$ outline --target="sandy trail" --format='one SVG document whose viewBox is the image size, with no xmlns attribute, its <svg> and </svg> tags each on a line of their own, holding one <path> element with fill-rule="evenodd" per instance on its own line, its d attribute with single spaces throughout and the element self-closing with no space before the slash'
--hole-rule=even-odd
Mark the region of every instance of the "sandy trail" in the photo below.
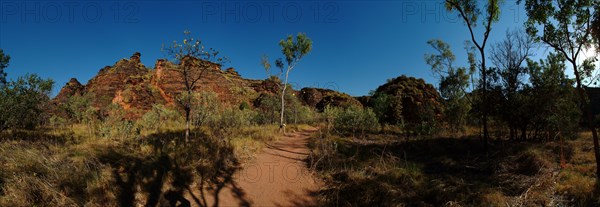
<svg viewBox="0 0 600 207">
<path fill-rule="evenodd" d="M 316 129 L 293 133 L 280 137 L 279 141 L 272 144 L 268 144 L 256 157 L 253 161 L 244 165 L 242 169 L 235 173 L 233 177 L 233 181 L 226 185 L 220 192 L 218 196 L 218 206 L 317 206 L 316 193 L 321 185 L 319 181 L 309 171 L 304 160 L 309 154 L 309 150 L 306 144 L 310 136 Z M 212 206 L 215 200 L 213 195 L 207 203 Z"/>
</svg>

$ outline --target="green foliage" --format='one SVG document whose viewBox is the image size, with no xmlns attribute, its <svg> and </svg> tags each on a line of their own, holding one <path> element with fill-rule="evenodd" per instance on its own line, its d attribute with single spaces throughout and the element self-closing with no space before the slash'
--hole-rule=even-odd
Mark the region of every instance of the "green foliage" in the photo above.
<svg viewBox="0 0 600 207">
<path fill-rule="evenodd" d="M 441 40 L 431 40 L 427 42 L 436 50 L 438 54 L 426 54 L 425 57 L 426 63 L 431 66 L 431 71 L 440 78 L 439 88 L 441 95 L 445 100 L 445 117 L 452 132 L 464 131 L 468 113 L 471 108 L 468 98 L 466 95 L 466 91 L 469 86 L 469 78 L 475 70 L 468 70 L 463 67 L 455 68 L 453 64 L 455 60 L 455 57 L 451 50 L 449 45 Z"/>
<path fill-rule="evenodd" d="M 253 124 L 253 119 L 256 115 L 256 112 L 249 110 L 241 110 L 236 107 L 231 107 L 226 109 L 219 113 L 218 119 L 216 121 L 213 125 L 214 127 L 218 127 L 222 128 L 226 130 L 236 130 L 240 128 L 249 126 Z"/>
<path fill-rule="evenodd" d="M 550 133 L 560 132 L 564 136 L 574 137 L 578 129 L 579 120 L 581 116 L 581 112 L 577 106 L 575 95 L 575 90 L 572 86 L 573 84 L 572 80 L 568 79 L 565 74 L 565 60 L 564 56 L 552 52 L 548 57 L 546 61 L 542 60 L 535 62 L 528 59 L 528 66 L 530 73 L 530 81 L 532 85 L 532 96 L 533 100 L 526 104 L 533 104 L 530 110 L 525 112 L 533 115 L 533 124 L 537 127 Z"/>
<path fill-rule="evenodd" d="M 263 93 L 258 98 L 254 100 L 254 107 L 257 112 L 254 122 L 258 124 L 275 124 L 280 116 L 281 107 L 279 98 L 274 95 Z M 285 97 L 286 102 L 288 106 L 284 111 L 285 115 L 285 123 L 304 124 L 310 124 L 315 122 L 317 116 L 315 111 L 311 108 L 307 106 L 303 106 L 300 101 L 299 98 L 289 91 L 288 91 Z"/>
<path fill-rule="evenodd" d="M 27 74 L 27 75 L 20 77 L 15 81 L 10 82 L 0 88 L 0 131 L 7 128 L 25 128 L 30 129 L 35 127 L 42 123 L 43 119 L 44 110 L 49 100 L 49 96 L 54 82 L 50 79 L 43 79 L 35 74 Z"/>
<path fill-rule="evenodd" d="M 489 81 L 488 78 L 488 67 L 486 66 L 485 47 L 492 30 L 492 24 L 499 20 L 500 12 L 500 5 L 504 0 L 487 0 L 487 4 L 480 8 L 479 3 L 482 1 L 474 0 L 446 0 L 445 4 L 447 11 L 456 11 L 459 17 L 468 28 L 470 35 L 471 42 L 475 47 L 467 47 L 468 55 L 468 60 L 470 64 L 470 71 L 474 71 L 475 66 L 480 65 L 479 70 L 481 83 L 480 85 L 483 90 L 480 90 L 482 99 L 480 107 L 482 114 L 482 120 L 484 145 L 487 150 L 489 135 L 487 123 L 489 110 L 488 106 L 489 104 L 487 93 Z M 484 10 L 482 23 L 484 28 L 483 36 L 482 40 L 477 41 L 474 30 L 477 26 L 478 19 L 482 14 L 481 9 Z M 480 54 L 480 64 L 476 63 L 473 52 L 476 47 Z"/>
<path fill-rule="evenodd" d="M 178 112 L 175 110 L 170 109 L 160 104 L 153 104 L 151 110 L 144 114 L 140 120 L 138 121 L 138 125 L 143 128 L 152 129 L 158 131 L 163 127 L 169 122 L 176 122 L 180 116 Z"/>
<path fill-rule="evenodd" d="M 293 35 L 288 35 L 286 39 L 280 40 L 279 45 L 281 46 L 283 55 L 284 55 L 288 65 L 293 67 L 301 58 L 309 53 L 312 49 L 312 41 L 307 37 L 305 33 L 298 33 L 295 40 L 294 39 Z"/>
<path fill-rule="evenodd" d="M 459 12 L 460 17 L 462 17 L 466 24 L 470 24 L 470 27 L 474 27 L 477 25 L 478 19 L 481 14 L 481 9 L 479 5 L 480 1 L 474 0 L 446 0 L 445 5 L 447 10 L 451 11 L 455 10 Z M 485 16 L 484 24 L 488 24 L 490 22 L 498 22 L 500 15 L 500 3 L 504 0 L 487 0 L 487 4 L 483 6 L 485 11 Z"/>
<path fill-rule="evenodd" d="M 185 86 L 185 90 L 178 95 L 177 102 L 182 106 L 185 115 L 186 129 L 185 141 L 189 140 L 190 127 L 191 123 L 193 92 L 196 87 L 199 80 L 203 77 L 204 71 L 225 63 L 227 58 L 220 56 L 218 51 L 212 48 L 205 47 L 205 45 L 198 39 L 191 38 L 191 32 L 186 30 L 184 33 L 185 37 L 181 43 L 174 41 L 170 47 L 166 47 L 163 45 L 162 50 L 166 52 L 166 54 L 175 59 L 172 61 L 180 64 L 176 67 L 168 67 L 169 70 L 173 70 L 180 75 Z"/>
<path fill-rule="evenodd" d="M 75 120 L 78 123 L 82 123 L 85 117 L 85 113 L 88 108 L 92 106 L 91 105 L 92 99 L 96 96 L 92 93 L 87 93 L 81 96 L 79 95 L 70 96 L 66 104 L 65 110 L 70 118 Z"/>
<path fill-rule="evenodd" d="M 373 94 L 374 100 L 371 104 L 377 112 L 374 112 L 382 118 L 381 123 L 401 126 L 407 133 L 411 132 L 421 134 L 425 133 L 428 134 L 435 132 L 438 126 L 438 122 L 444 109 L 439 94 L 432 85 L 428 84 L 423 80 L 405 76 L 401 76 L 388 81 L 385 85 L 379 86 Z"/>
<path fill-rule="evenodd" d="M 525 78 L 528 74 L 527 68 L 523 65 L 528 57 L 532 55 L 531 49 L 535 46 L 531 38 L 521 31 L 507 31 L 505 39 L 492 46 L 491 59 L 496 67 L 491 69 L 491 75 L 495 82 L 491 84 L 493 87 L 493 95 L 491 104 L 494 105 L 492 112 L 497 117 L 499 121 L 504 122 L 510 130 L 509 135 L 509 139 L 515 139 L 517 129 L 526 130 L 530 120 L 529 116 L 524 116 L 524 114 L 532 110 L 531 99 L 530 93 L 531 91 L 526 84 Z"/>
<path fill-rule="evenodd" d="M 296 124 L 314 124 L 317 120 L 318 115 L 316 111 L 312 108 L 308 106 L 300 105 L 299 106 L 292 108 L 291 111 L 293 111 L 293 115 L 291 116 L 293 119 L 293 123 Z"/>
<path fill-rule="evenodd" d="M 287 98 L 286 89 L 288 86 L 288 78 L 291 71 L 303 57 L 309 53 L 312 49 L 312 40 L 307 37 L 305 33 L 298 33 L 295 39 L 293 35 L 288 35 L 286 39 L 280 40 L 279 45 L 281 46 L 281 50 L 287 64 L 287 68 L 284 64 L 283 60 L 280 58 L 275 61 L 275 65 L 280 69 L 280 76 L 284 74 L 283 72 L 285 66 L 285 78 L 281 88 L 280 99 L 281 103 L 280 112 L 280 125 L 281 127 L 285 126 L 284 120 L 286 121 L 284 118 L 286 114 L 285 109 L 285 102 Z M 268 75 L 271 66 L 269 63 L 267 55 L 263 55 L 262 61 L 261 61 Z"/>
<path fill-rule="evenodd" d="M 378 130 L 379 126 L 378 120 L 376 115 L 371 108 L 365 108 L 358 106 L 353 105 L 346 108 L 332 107 L 326 107 L 324 114 L 328 122 L 332 122 L 334 128 L 340 132 L 345 133 L 350 133 L 355 136 L 360 135 L 364 135 L 368 132 L 373 132 Z"/>
<path fill-rule="evenodd" d="M 105 110 L 106 115 L 102 117 L 102 121 L 99 124 L 97 132 L 97 136 L 104 138 L 125 140 L 139 135 L 139 130 L 135 128 L 134 122 L 130 121 L 124 119 L 125 113 L 124 109 L 120 105 L 114 104 L 110 104 Z"/>
<path fill-rule="evenodd" d="M 48 121 L 49 121 L 49 125 L 54 128 L 62 128 L 66 127 L 67 121 L 63 118 L 59 116 L 54 115 L 50 117 Z"/>
<path fill-rule="evenodd" d="M 431 69 L 434 74 L 442 76 L 442 75 L 446 74 L 450 71 L 454 70 L 453 64 L 456 59 L 455 55 L 452 52 L 448 44 L 439 39 L 433 39 L 426 42 L 434 49 L 435 49 L 438 54 L 425 54 L 425 60 L 427 64 L 431 66 Z"/>
<path fill-rule="evenodd" d="M 449 99 L 444 102 L 445 108 L 445 118 L 449 125 L 450 130 L 454 132 L 464 132 L 466 128 L 468 117 L 469 119 L 469 113 L 471 109 L 471 105 L 465 97 L 464 97 L 462 98 Z"/>
<path fill-rule="evenodd" d="M 239 105 L 239 109 L 241 110 L 245 110 L 250 109 L 250 108 L 249 104 L 245 101 L 244 101 Z"/>
<path fill-rule="evenodd" d="M 399 125 L 404 123 L 404 119 L 402 115 L 403 110 L 402 99 L 400 96 L 390 95 L 386 93 L 376 92 L 373 96 L 372 107 L 378 118 L 382 123 L 386 123 L 395 125 Z"/>
<path fill-rule="evenodd" d="M 528 33 L 538 41 L 542 42 L 553 48 L 557 52 L 565 57 L 571 64 L 576 65 L 574 69 L 578 82 L 590 76 L 596 68 L 591 65 L 597 58 L 593 56 L 585 59 L 581 65 L 576 63 L 581 58 L 582 50 L 592 47 L 595 41 L 592 35 L 592 24 L 594 12 L 598 12 L 600 2 L 596 0 L 581 0 L 576 2 L 566 2 L 559 0 L 538 1 L 530 0 L 525 0 L 525 8 L 529 17 L 525 24 Z M 544 28 L 540 32 L 539 28 Z"/>
<path fill-rule="evenodd" d="M 3 70 L 9 66 L 10 56 L 4 53 L 2 49 L 0 49 L 0 86 L 4 85 L 7 83 L 6 78 L 6 72 Z"/>
<path fill-rule="evenodd" d="M 100 126 L 102 119 L 101 121 L 100 110 L 97 108 L 93 107 L 89 106 L 91 107 L 86 108 L 84 112 L 83 113 L 83 123 L 87 126 L 89 134 L 92 136 L 97 136 L 98 134 L 98 129 Z"/>
<path fill-rule="evenodd" d="M 278 98 L 274 95 L 267 94 L 263 92 L 254 102 L 255 109 L 259 112 L 256 118 L 256 122 L 259 124 L 275 124 L 280 115 L 280 104 Z"/>
<path fill-rule="evenodd" d="M 193 113 L 192 117 L 193 125 L 197 127 L 202 126 L 210 126 L 211 123 L 215 123 L 216 119 L 218 118 L 218 114 L 221 108 L 218 96 L 215 92 L 207 91 L 202 91 L 202 92 L 194 94 L 193 105 Z"/>
</svg>

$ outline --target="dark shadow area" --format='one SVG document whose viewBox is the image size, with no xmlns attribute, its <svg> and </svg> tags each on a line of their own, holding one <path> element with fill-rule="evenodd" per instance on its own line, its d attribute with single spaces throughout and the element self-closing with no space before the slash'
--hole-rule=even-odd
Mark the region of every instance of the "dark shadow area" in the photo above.
<svg viewBox="0 0 600 207">
<path fill-rule="evenodd" d="M 56 144 L 62 145 L 70 142 L 74 142 L 75 140 L 73 133 L 64 134 L 56 135 L 52 134 L 50 129 L 38 129 L 34 130 L 16 130 L 6 131 L 0 132 L 0 142 L 13 141 L 37 142 L 41 143 Z"/>
<path fill-rule="evenodd" d="M 307 156 L 310 154 L 306 153 L 296 152 L 283 149 L 279 147 L 266 143 L 267 148 L 280 151 L 296 154 L 301 155 Z M 301 148 L 301 146 L 294 146 L 295 148 L 298 147 L 296 148 Z"/>
<path fill-rule="evenodd" d="M 265 151 L 264 153 L 263 151 L 263 153 L 274 156 L 279 157 L 285 159 L 297 161 L 301 162 L 305 162 L 305 159 L 301 159 L 288 156 L 282 155 L 281 153 L 275 152 L 273 153 Z"/>
<path fill-rule="evenodd" d="M 105 149 L 98 152 L 100 162 L 111 166 L 116 186 L 116 193 L 120 206 L 134 206 L 141 203 L 147 206 L 190 206 L 192 202 L 199 206 L 219 206 L 219 196 L 224 187 L 229 185 L 240 192 L 235 194 L 237 199 L 243 204 L 248 202 L 243 191 L 236 186 L 232 179 L 233 174 L 240 168 L 238 160 L 234 156 L 233 148 L 221 139 L 194 133 L 189 142 L 185 143 L 182 138 L 184 132 L 178 131 L 154 134 L 127 142 L 125 149 Z M 135 150 L 151 148 L 152 153 L 139 153 Z M 213 204 L 207 202 L 207 197 L 212 197 Z M 191 194 L 191 200 L 186 199 L 185 195 Z M 140 202 L 139 197 L 145 198 Z M 135 196 L 140 194 L 145 196 Z"/>
<path fill-rule="evenodd" d="M 275 204 L 276 207 L 318 207 L 319 205 L 314 202 L 315 201 L 307 198 L 313 198 L 318 196 L 318 192 L 309 191 L 305 191 L 304 195 L 299 195 L 296 193 L 289 191 L 285 191 L 287 192 L 284 192 L 288 201 L 287 203 L 281 204 Z"/>
<path fill-rule="evenodd" d="M 487 203 L 481 200 L 481 195 L 492 192 L 501 192 L 501 195 L 518 196 L 524 193 L 537 181 L 536 176 L 553 167 L 547 160 L 558 161 L 558 157 L 540 157 L 531 151 L 532 146 L 541 143 L 521 143 L 498 141 L 492 141 L 488 154 L 483 152 L 481 141 L 477 139 L 438 138 L 403 142 L 357 142 L 346 140 L 336 140 L 336 153 L 330 153 L 317 163 L 316 170 L 326 174 L 325 179 L 328 187 L 320 192 L 327 200 L 325 206 L 362 206 L 366 205 L 381 206 L 394 206 L 400 204 L 411 206 L 444 206 L 452 202 L 462 205 L 484 205 Z M 313 150 L 317 144 L 312 142 Z"/>
</svg>

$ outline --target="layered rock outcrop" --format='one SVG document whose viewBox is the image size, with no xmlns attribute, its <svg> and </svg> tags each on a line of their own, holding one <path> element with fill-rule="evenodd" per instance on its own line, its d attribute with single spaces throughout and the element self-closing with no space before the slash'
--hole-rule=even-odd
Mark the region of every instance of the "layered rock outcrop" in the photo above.
<svg viewBox="0 0 600 207">
<path fill-rule="evenodd" d="M 107 66 L 101 69 L 96 76 L 89 80 L 87 84 L 83 85 L 73 78 L 62 88 L 60 92 L 52 101 L 52 112 L 59 115 L 65 115 L 59 112 L 60 106 L 66 104 L 71 96 L 87 95 L 92 98 L 91 105 L 101 110 L 112 104 L 119 105 L 125 112 L 125 119 L 139 119 L 143 114 L 152 109 L 153 104 L 176 106 L 177 96 L 186 90 L 185 80 L 181 70 L 183 66 L 163 59 L 157 60 L 153 68 L 149 68 L 141 63 L 141 53 L 135 53 L 128 59 L 121 59 L 111 66 Z M 194 88 L 194 92 L 209 91 L 215 92 L 223 105 L 237 106 L 243 102 L 252 103 L 263 94 L 272 95 L 280 92 L 281 81 L 277 77 L 272 77 L 265 80 L 254 80 L 242 78 L 234 68 L 221 69 L 221 65 L 194 59 L 197 64 L 208 67 L 204 70 L 197 68 L 192 69 L 192 76 L 201 75 Z M 337 106 L 344 106 L 350 104 L 361 105 L 357 100 L 346 94 L 327 89 L 311 88 L 306 88 L 299 91 L 291 90 L 304 104 L 321 109 L 328 105 Z"/>
<path fill-rule="evenodd" d="M 185 80 L 181 72 L 181 66 L 163 59 L 157 60 L 152 70 L 141 63 L 141 53 L 135 53 L 128 59 L 119 60 L 112 66 L 107 66 L 101 69 L 96 76 L 89 80 L 85 86 L 75 79 L 71 79 L 61 90 L 59 94 L 52 100 L 54 111 L 61 105 L 67 103 L 71 96 L 88 94 L 92 98 L 91 105 L 102 110 L 112 104 L 120 105 L 125 111 L 127 119 L 137 119 L 152 108 L 152 104 L 161 104 L 175 106 L 178 95 L 186 90 Z M 243 79 L 232 67 L 222 71 L 221 65 L 202 61 L 211 66 L 205 70 L 193 70 L 201 73 L 201 77 L 194 88 L 194 92 L 209 91 L 215 92 L 223 105 L 238 105 L 243 102 L 251 103 L 262 94 L 278 94 L 280 83 L 273 79 L 261 80 Z"/>
<path fill-rule="evenodd" d="M 353 97 L 347 94 L 328 89 L 316 88 L 302 88 L 298 93 L 301 100 L 304 104 L 312 107 L 322 111 L 325 107 L 329 106 L 342 107 L 346 107 L 351 105 L 355 105 L 362 106 L 360 102 Z"/>
</svg>

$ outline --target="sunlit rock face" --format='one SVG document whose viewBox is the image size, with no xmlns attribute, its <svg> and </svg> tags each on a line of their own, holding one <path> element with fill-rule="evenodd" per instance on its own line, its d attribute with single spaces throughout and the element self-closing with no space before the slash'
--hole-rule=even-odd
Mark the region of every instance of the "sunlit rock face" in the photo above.
<svg viewBox="0 0 600 207">
<path fill-rule="evenodd" d="M 52 100 L 50 109 L 52 113 L 62 116 L 67 116 L 59 111 L 59 106 L 67 103 L 70 97 L 74 96 L 87 95 L 92 98 L 91 105 L 102 111 L 112 104 L 120 106 L 125 112 L 125 118 L 131 120 L 137 119 L 150 110 L 154 104 L 161 104 L 178 108 L 177 96 L 187 90 L 184 77 L 181 72 L 184 63 L 176 63 L 163 59 L 156 60 L 154 68 L 147 68 L 141 61 L 141 54 L 136 52 L 128 59 L 121 59 L 113 65 L 101 68 L 96 76 L 89 80 L 87 84 L 83 85 L 75 79 L 71 79 L 61 90 L 59 94 Z M 193 92 L 215 92 L 222 106 L 238 106 L 243 102 L 252 103 L 262 94 L 275 95 L 281 93 L 281 81 L 277 78 L 272 77 L 264 80 L 257 80 L 245 79 L 233 68 L 222 69 L 220 64 L 192 59 L 188 60 L 196 63 L 195 67 L 189 75 L 189 81 L 199 76 Z M 346 106 L 351 104 L 362 105 L 356 99 L 346 94 L 331 90 L 315 88 L 305 88 L 299 91 L 293 87 L 287 89 L 300 99 L 303 104 L 322 110 L 326 105 L 337 106 Z M 198 65 L 208 66 L 207 70 L 200 70 Z"/>
<path fill-rule="evenodd" d="M 90 104 L 100 110 L 105 109 L 112 104 L 119 105 L 125 112 L 125 118 L 131 120 L 140 118 L 145 113 L 151 109 L 153 104 L 160 104 L 177 107 L 176 99 L 179 94 L 186 91 L 185 80 L 181 72 L 182 65 L 162 59 L 157 60 L 153 69 L 147 67 L 141 63 L 141 53 L 134 53 L 130 58 L 117 61 L 114 65 L 101 68 L 96 76 L 89 80 L 87 84 L 83 85 L 75 79 L 71 79 L 61 90 L 59 94 L 53 99 L 49 110 L 56 115 L 67 116 L 59 111 L 59 106 L 67 103 L 70 97 L 88 94 L 92 99 Z M 221 70 L 221 65 L 208 62 L 201 62 L 210 67 L 206 70 L 193 69 L 189 77 L 201 77 L 195 85 L 193 92 L 209 91 L 216 93 L 223 106 L 236 106 L 243 102 L 250 103 L 262 93 L 278 93 L 278 84 L 271 81 L 243 79 L 238 72 L 232 68 Z"/>
<path fill-rule="evenodd" d="M 346 107 L 352 105 L 363 106 L 359 101 L 347 94 L 328 89 L 314 88 L 302 88 L 298 93 L 298 95 L 301 100 L 303 104 L 307 105 L 322 111 L 326 106 L 339 107 Z"/>
</svg>

